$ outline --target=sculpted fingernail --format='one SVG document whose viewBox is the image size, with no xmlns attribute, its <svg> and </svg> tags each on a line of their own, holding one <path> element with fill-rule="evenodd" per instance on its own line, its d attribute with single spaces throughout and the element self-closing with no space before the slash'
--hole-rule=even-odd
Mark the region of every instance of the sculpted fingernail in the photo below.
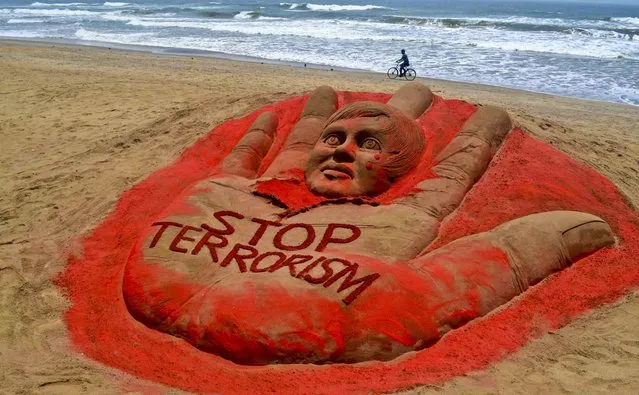
<svg viewBox="0 0 639 395">
<path fill-rule="evenodd" d="M 604 247 L 612 245 L 615 243 L 614 235 L 609 225 L 604 221 L 596 216 L 584 213 L 574 213 L 572 226 L 566 227 L 562 234 L 570 260 L 573 262 L 598 250 Z"/>
<path fill-rule="evenodd" d="M 325 86 L 320 86 L 311 94 L 302 112 L 302 117 L 309 116 L 317 116 L 327 118 L 337 109 L 337 94 L 331 87 Z"/>
<path fill-rule="evenodd" d="M 368 170 L 372 170 L 373 166 L 371 162 L 368 162 L 366 165 L 366 169 Z"/>
<path fill-rule="evenodd" d="M 375 154 L 374 157 L 377 161 L 378 160 L 381 158 L 381 155 L 379 154 Z"/>
</svg>

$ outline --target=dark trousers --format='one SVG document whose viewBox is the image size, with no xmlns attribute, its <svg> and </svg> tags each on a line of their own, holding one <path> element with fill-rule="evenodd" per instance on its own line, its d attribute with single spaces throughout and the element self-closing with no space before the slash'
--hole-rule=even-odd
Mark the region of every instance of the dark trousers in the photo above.
<svg viewBox="0 0 639 395">
<path fill-rule="evenodd" d="M 400 77 L 404 76 L 406 68 L 408 67 L 408 64 L 404 63 L 403 63 L 399 65 L 400 69 L 400 73 L 399 75 Z"/>
</svg>

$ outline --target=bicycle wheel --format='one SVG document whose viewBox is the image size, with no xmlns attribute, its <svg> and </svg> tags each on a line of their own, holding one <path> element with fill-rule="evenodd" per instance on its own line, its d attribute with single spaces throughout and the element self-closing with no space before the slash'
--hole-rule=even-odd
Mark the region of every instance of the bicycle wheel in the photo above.
<svg viewBox="0 0 639 395">
<path fill-rule="evenodd" d="M 399 71 L 397 67 L 392 67 L 388 70 L 387 74 L 390 79 L 395 79 L 398 77 L 399 73 Z"/>
<path fill-rule="evenodd" d="M 410 81 L 414 80 L 416 77 L 416 72 L 414 69 L 410 68 L 407 68 L 405 72 L 405 78 Z"/>
</svg>

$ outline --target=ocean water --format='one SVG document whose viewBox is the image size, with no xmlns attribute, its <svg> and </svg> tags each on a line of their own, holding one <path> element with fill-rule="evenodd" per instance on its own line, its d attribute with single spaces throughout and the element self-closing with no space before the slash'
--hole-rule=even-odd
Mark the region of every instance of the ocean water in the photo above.
<svg viewBox="0 0 639 395">
<path fill-rule="evenodd" d="M 384 72 L 400 57 L 400 49 L 404 48 L 419 76 L 488 84 L 573 97 L 619 102 L 639 105 L 639 0 L 615 0 L 556 2 L 544 0 L 330 0 L 299 3 L 277 1 L 133 0 L 124 2 L 85 0 L 0 0 L 0 37 L 45 40 L 79 41 L 92 45 L 127 45 L 151 50 L 188 51 L 207 51 L 262 59 Z"/>
</svg>

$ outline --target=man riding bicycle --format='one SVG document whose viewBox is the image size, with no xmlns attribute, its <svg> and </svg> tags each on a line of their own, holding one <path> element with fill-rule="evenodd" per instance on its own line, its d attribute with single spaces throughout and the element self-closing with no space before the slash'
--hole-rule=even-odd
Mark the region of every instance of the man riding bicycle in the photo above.
<svg viewBox="0 0 639 395">
<path fill-rule="evenodd" d="M 406 68 L 409 66 L 409 61 L 404 49 L 401 49 L 402 57 L 398 60 L 396 61 L 397 63 L 402 62 L 399 66 L 400 68 L 400 72 L 399 76 L 402 77 L 404 76 Z"/>
</svg>

